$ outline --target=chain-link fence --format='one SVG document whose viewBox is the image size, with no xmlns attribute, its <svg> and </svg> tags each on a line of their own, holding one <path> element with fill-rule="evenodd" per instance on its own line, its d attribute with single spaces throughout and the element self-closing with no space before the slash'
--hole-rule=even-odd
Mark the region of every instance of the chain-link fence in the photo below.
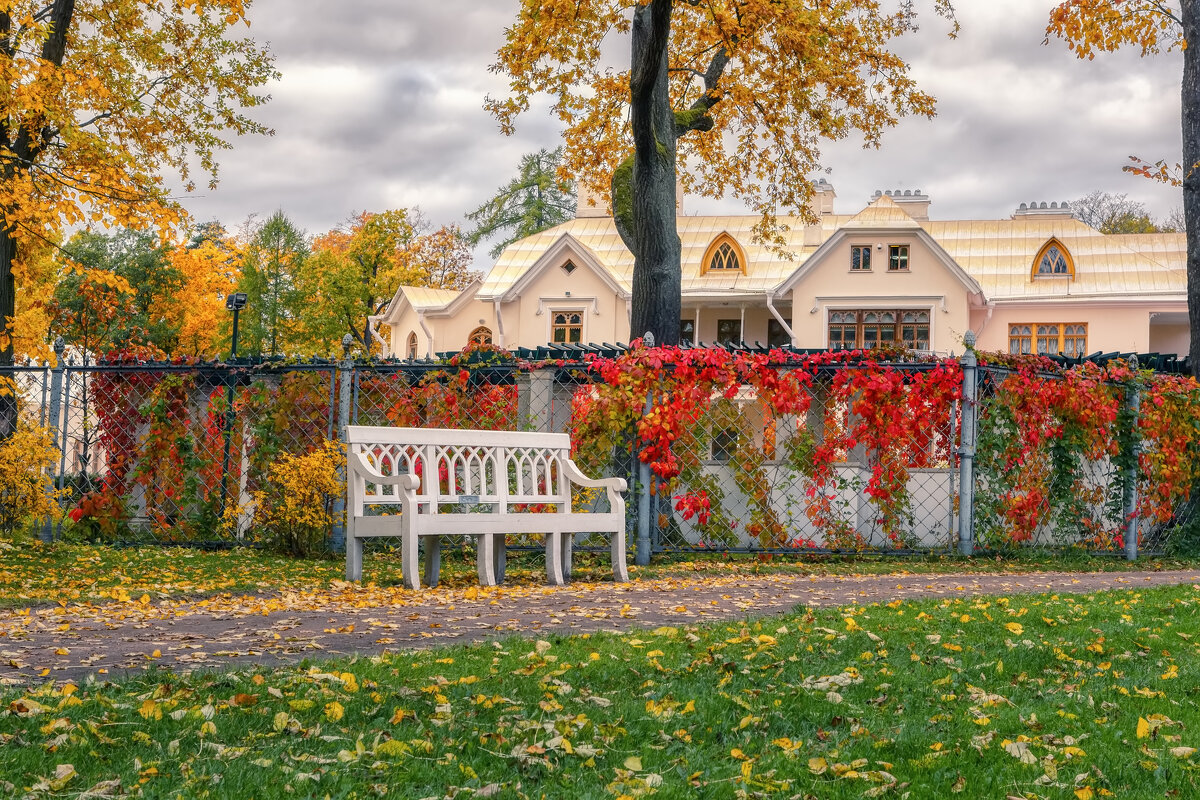
<svg viewBox="0 0 1200 800">
<path fill-rule="evenodd" d="M 1139 384 L 1104 371 L 1039 372 L 993 363 L 963 369 L 955 359 L 869 357 L 778 351 L 748 363 L 752 369 L 715 389 L 679 384 L 682 362 L 661 365 L 653 382 L 621 401 L 639 406 L 606 431 L 571 419 L 576 404 L 586 416 L 614 387 L 574 350 L 512 354 L 483 350 L 432 361 L 280 364 L 73 364 L 13 368 L 10 373 L 24 420 L 50 429 L 56 452 L 50 470 L 55 501 L 63 513 L 35 521 L 38 534 L 111 542 L 216 544 L 265 541 L 271 506 L 299 486 L 334 486 L 321 495 L 330 542 L 341 547 L 342 484 L 321 484 L 329 463 L 303 460 L 340 438 L 346 424 L 505 430 L 572 431 L 590 474 L 628 479 L 629 540 L 640 561 L 663 552 L 841 553 L 856 552 L 925 553 L 1027 547 L 1067 547 L 1132 554 L 1131 542 L 1156 551 L 1200 535 L 1200 513 L 1191 492 L 1192 478 L 1175 467 L 1169 421 L 1150 419 L 1173 403 L 1192 414 L 1190 388 L 1155 395 L 1141 413 Z M 654 435 L 638 426 L 674 413 L 677 426 Z M 607 547 L 579 537 L 578 549 Z M 605 501 L 581 493 L 580 506 Z"/>
</svg>

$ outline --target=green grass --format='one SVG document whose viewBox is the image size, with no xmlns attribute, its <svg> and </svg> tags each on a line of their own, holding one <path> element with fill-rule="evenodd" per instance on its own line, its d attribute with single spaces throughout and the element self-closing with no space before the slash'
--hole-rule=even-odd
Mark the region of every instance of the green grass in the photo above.
<svg viewBox="0 0 1200 800">
<path fill-rule="evenodd" d="M 485 645 L 259 670 L 179 676 L 159 672 L 121 681 L 0 693 L 0 783 L 0 795 L 19 796 L 41 783 L 57 796 L 72 796 L 112 781 L 147 798 L 432 797 L 656 797 L 894 797 L 1049 798 L 1197 796 L 1200 762 L 1191 748 L 1200 747 L 1200 590 L 1186 586 L 1082 595 L 955 598 L 788 615 L 756 621 L 533 641 L 508 639 Z"/>
<path fill-rule="evenodd" d="M 344 563 L 340 558 L 297 560 L 246 548 L 214 552 L 172 547 L 115 548 L 102 546 L 27 541 L 14 546 L 0 542 L 0 608 L 19 608 L 63 602 L 106 602 L 126 594 L 136 597 L 146 593 L 153 599 L 203 596 L 225 592 L 270 592 L 285 589 L 320 589 L 344 578 Z M 888 574 L 900 573 L 929 574 L 996 572 L 1073 571 L 1090 572 L 1135 569 L 1166 569 L 1198 566 L 1199 560 L 1148 558 L 1132 564 L 1121 559 L 1068 553 L 1023 553 L 1011 556 L 965 559 L 949 556 L 901 557 L 764 557 L 716 554 L 656 556 L 651 566 L 631 569 L 633 577 L 652 578 L 697 574 L 762 574 L 789 573 L 809 575 Z M 364 580 L 386 587 L 402 583 L 398 548 L 369 551 L 365 559 Z M 450 549 L 444 555 L 443 580 L 448 587 L 468 586 L 476 582 L 473 554 L 469 549 Z M 529 584 L 544 583 L 544 560 L 540 553 L 512 552 L 507 582 Z M 582 552 L 576 558 L 576 578 L 597 581 L 610 578 L 604 556 Z"/>
</svg>

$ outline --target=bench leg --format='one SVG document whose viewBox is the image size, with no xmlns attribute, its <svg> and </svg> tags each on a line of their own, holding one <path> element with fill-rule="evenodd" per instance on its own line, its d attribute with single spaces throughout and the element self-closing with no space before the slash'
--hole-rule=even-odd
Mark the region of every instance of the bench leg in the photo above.
<svg viewBox="0 0 1200 800">
<path fill-rule="evenodd" d="M 346 580 L 356 582 L 361 580 L 362 574 L 363 540 L 352 536 L 347 538 L 345 543 L 346 551 Z"/>
<path fill-rule="evenodd" d="M 504 582 L 506 570 L 506 535 L 498 535 L 494 543 L 494 552 L 493 565 L 494 575 L 498 585 Z"/>
<path fill-rule="evenodd" d="M 626 560 L 626 552 L 625 531 L 623 529 L 612 532 L 612 539 L 611 556 L 614 581 L 619 582 L 628 582 L 629 578 Z"/>
<path fill-rule="evenodd" d="M 441 536 L 426 537 L 425 550 L 425 582 L 430 588 L 438 586 L 440 578 L 440 562 Z"/>
<path fill-rule="evenodd" d="M 546 567 L 548 584 L 558 586 L 565 584 L 562 569 L 562 534 L 554 532 L 546 533 Z"/>
<path fill-rule="evenodd" d="M 495 572 L 495 534 L 480 534 L 476 536 L 477 558 L 477 572 L 480 586 L 492 586 L 497 584 Z"/>
<path fill-rule="evenodd" d="M 562 564 L 562 572 L 565 583 L 569 583 L 572 578 L 573 548 L 574 534 L 569 532 L 562 534 L 560 559 Z"/>
<path fill-rule="evenodd" d="M 419 590 L 421 586 L 419 570 L 417 565 L 418 559 L 418 536 L 405 530 L 401 536 L 402 564 L 402 571 L 404 586 L 411 590 Z"/>
</svg>

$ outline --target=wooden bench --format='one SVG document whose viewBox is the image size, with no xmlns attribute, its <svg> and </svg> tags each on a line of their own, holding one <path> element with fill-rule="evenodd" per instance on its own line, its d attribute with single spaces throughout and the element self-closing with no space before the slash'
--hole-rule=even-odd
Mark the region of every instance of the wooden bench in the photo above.
<svg viewBox="0 0 1200 800">
<path fill-rule="evenodd" d="M 413 590 L 421 587 L 417 566 L 418 538 L 426 537 L 426 584 L 437 585 L 441 535 L 468 535 L 476 537 L 479 582 L 493 586 L 503 579 L 506 534 L 545 534 L 547 580 L 553 585 L 562 585 L 570 578 L 573 535 L 579 532 L 609 534 L 614 580 L 628 581 L 625 551 L 625 482 L 622 478 L 588 479 L 571 459 L 568 434 L 349 426 L 347 430 L 347 580 L 361 580 L 363 539 L 374 537 L 400 537 L 404 585 Z M 577 512 L 572 510 L 572 486 L 607 489 L 609 512 Z M 389 513 L 367 515 L 367 509 Z"/>
</svg>

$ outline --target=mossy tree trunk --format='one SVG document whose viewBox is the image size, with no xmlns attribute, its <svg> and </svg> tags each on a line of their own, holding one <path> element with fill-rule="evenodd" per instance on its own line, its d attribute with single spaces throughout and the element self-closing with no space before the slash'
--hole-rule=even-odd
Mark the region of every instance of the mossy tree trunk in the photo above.
<svg viewBox="0 0 1200 800">
<path fill-rule="evenodd" d="M 728 60 L 724 47 L 717 50 L 704 77 L 705 91 L 686 111 L 677 113 L 672 107 L 669 93 L 668 54 L 673 0 L 652 0 L 636 9 L 633 20 L 630 89 L 630 116 L 635 152 L 614 172 L 612 183 L 613 214 L 618 232 L 634 256 L 630 337 L 635 339 L 650 331 L 659 345 L 676 345 L 679 341 L 681 312 L 681 248 L 676 219 L 676 141 L 690 131 L 710 131 L 714 123 L 707 112 L 722 98 L 718 84 Z"/>
</svg>

